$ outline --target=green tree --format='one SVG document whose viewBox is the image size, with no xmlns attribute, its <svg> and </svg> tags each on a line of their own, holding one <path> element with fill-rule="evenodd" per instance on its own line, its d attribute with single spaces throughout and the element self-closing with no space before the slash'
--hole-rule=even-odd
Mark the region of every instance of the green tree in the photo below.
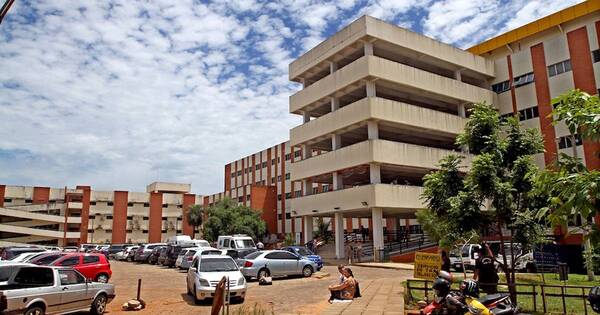
<svg viewBox="0 0 600 315">
<path fill-rule="evenodd" d="M 598 246 L 600 238 L 600 232 L 592 223 L 592 218 L 600 212 L 600 170 L 589 170 L 582 162 L 577 151 L 576 138 L 578 136 L 585 140 L 594 141 L 600 140 L 600 104 L 598 96 L 592 96 L 579 90 L 572 90 L 552 100 L 555 108 L 552 113 L 554 125 L 562 122 L 567 126 L 572 149 L 572 156 L 564 154 L 559 155 L 555 164 L 544 171 L 538 178 L 537 190 L 546 193 L 550 204 L 544 213 L 549 213 L 548 218 L 551 223 L 556 226 L 566 225 L 569 221 L 578 216 L 581 218 L 581 229 L 584 239 L 584 254 L 588 280 L 593 281 L 594 277 L 594 261 L 598 260 L 597 254 L 594 254 L 594 247 Z M 600 152 L 592 152 L 595 156 Z"/>
<path fill-rule="evenodd" d="M 532 155 L 543 152 L 542 136 L 535 130 L 521 128 L 516 118 L 512 117 L 502 123 L 497 111 L 490 105 L 484 103 L 473 105 L 463 133 L 457 137 L 456 143 L 473 156 L 470 170 L 461 168 L 461 163 L 465 157 L 452 155 L 440 160 L 440 170 L 424 176 L 424 192 L 422 197 L 428 207 L 418 213 L 418 219 L 426 231 L 443 246 L 450 247 L 468 240 L 475 241 L 481 240 L 486 236 L 495 236 L 502 241 L 500 251 L 502 259 L 498 262 L 506 277 L 512 297 L 516 302 L 515 285 L 515 263 L 522 254 L 543 240 L 545 223 L 536 217 L 537 212 L 543 205 L 543 199 L 532 192 L 537 168 L 532 160 Z M 514 243 L 521 244 L 523 253 L 513 253 Z M 509 262 L 504 252 L 505 248 L 509 248 L 513 259 Z M 510 246 L 504 246 L 506 241 Z M 507 235 L 509 240 L 505 241 Z"/>
<path fill-rule="evenodd" d="M 195 238 L 195 232 L 199 226 L 201 226 L 203 222 L 204 209 L 199 205 L 191 205 L 186 213 L 186 219 L 187 221 L 193 228 L 192 238 Z"/>
<path fill-rule="evenodd" d="M 204 225 L 204 237 L 209 241 L 216 241 L 219 235 L 245 234 L 257 239 L 261 239 L 264 235 L 266 231 L 266 224 L 262 219 L 259 211 L 250 208 L 239 204 L 230 198 L 226 198 L 218 202 L 208 209 L 208 218 Z"/>
</svg>

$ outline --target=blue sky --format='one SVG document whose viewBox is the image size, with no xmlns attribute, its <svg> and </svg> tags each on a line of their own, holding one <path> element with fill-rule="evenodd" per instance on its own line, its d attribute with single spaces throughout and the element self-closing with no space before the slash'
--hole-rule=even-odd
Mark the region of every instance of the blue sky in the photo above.
<svg viewBox="0 0 600 315">
<path fill-rule="evenodd" d="M 151 181 L 158 180 L 191 183 L 193 191 L 200 194 L 215 193 L 223 188 L 223 164 L 286 140 L 290 128 L 300 123 L 300 119 L 288 113 L 288 97 L 301 87 L 288 81 L 287 70 L 291 61 L 360 16 L 368 14 L 462 48 L 466 47 L 581 1 L 577 0 L 528 1 L 524 0 L 399 0 L 281 1 L 229 0 L 209 2 L 186 0 L 170 1 L 35 1 L 17 0 L 0 27 L 0 184 L 43 185 L 55 187 L 91 185 L 96 189 L 125 189 L 140 191 Z"/>
</svg>

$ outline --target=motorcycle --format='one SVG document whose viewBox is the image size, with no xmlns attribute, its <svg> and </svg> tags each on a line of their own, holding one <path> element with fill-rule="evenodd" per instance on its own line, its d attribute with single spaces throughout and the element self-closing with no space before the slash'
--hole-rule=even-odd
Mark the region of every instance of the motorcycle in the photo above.
<svg viewBox="0 0 600 315">
<path fill-rule="evenodd" d="M 470 309 L 465 303 L 465 298 L 459 292 L 451 292 L 443 297 L 436 297 L 433 302 L 424 307 L 421 311 L 421 315 L 445 314 L 443 315 L 459 314 L 461 315 L 469 312 L 473 314 L 477 314 L 475 310 Z M 477 300 L 481 303 L 495 315 L 513 315 L 518 313 L 518 307 L 512 303 L 509 294 L 503 293 L 498 293 L 485 296 Z"/>
</svg>

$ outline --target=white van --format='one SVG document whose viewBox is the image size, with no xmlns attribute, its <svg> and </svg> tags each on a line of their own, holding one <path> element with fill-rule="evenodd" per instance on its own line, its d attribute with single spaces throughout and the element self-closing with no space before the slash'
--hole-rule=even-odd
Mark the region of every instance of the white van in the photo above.
<svg viewBox="0 0 600 315">
<path fill-rule="evenodd" d="M 451 266 L 454 270 L 458 271 L 462 271 L 463 268 L 461 260 L 461 255 L 464 262 L 465 269 L 470 270 L 474 270 L 477 257 L 476 252 L 482 247 L 478 244 L 466 244 L 464 247 L 460 246 L 456 249 L 452 250 L 449 255 Z"/>
<path fill-rule="evenodd" d="M 177 236 L 172 236 L 167 239 L 167 244 L 172 245 L 177 245 L 185 243 L 188 243 L 192 241 L 191 237 L 187 235 L 175 235 Z"/>
<path fill-rule="evenodd" d="M 228 236 L 218 236 L 217 247 L 219 249 L 234 249 L 238 250 L 249 249 L 256 249 L 256 245 L 251 237 L 246 235 L 239 235 Z"/>
</svg>

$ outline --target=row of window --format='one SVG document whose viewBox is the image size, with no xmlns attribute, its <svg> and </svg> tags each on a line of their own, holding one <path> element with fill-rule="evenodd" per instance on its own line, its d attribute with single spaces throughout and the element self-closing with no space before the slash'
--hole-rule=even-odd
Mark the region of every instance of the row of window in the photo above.
<svg viewBox="0 0 600 315">
<path fill-rule="evenodd" d="M 126 233 L 133 233 L 133 230 L 127 228 Z M 181 234 L 182 232 L 183 231 L 179 229 L 175 231 L 177 234 Z M 106 229 L 108 230 L 103 230 L 107 233 L 112 233 L 112 230 L 110 229 Z M 94 230 L 92 229 L 88 229 L 88 233 L 94 233 Z M 148 233 L 148 230 L 142 230 L 143 235 Z M 167 230 L 163 230 L 165 229 L 161 230 L 162 233 L 167 233 Z"/>
<path fill-rule="evenodd" d="M 291 219 L 291 213 L 287 213 L 285 214 L 286 218 L 287 219 Z M 282 220 L 282 214 L 280 213 L 279 212 L 277 216 L 278 220 Z"/>
<path fill-rule="evenodd" d="M 539 113 L 538 108 L 537 106 L 533 106 L 528 108 L 520 110 L 518 113 L 519 121 L 523 121 L 539 117 Z M 510 117 L 514 115 L 513 113 L 507 113 L 500 116 L 500 119 L 503 121 Z"/>
<path fill-rule="evenodd" d="M 548 67 L 548 73 L 549 77 L 552 77 L 572 70 L 571 65 L 571 63 L 569 59 L 566 60 L 549 66 Z"/>
<path fill-rule="evenodd" d="M 548 76 L 551 77 L 567 72 L 572 70 L 570 59 L 565 60 L 548 66 Z M 535 73 L 531 72 L 514 78 L 513 77 L 512 86 L 516 88 L 534 82 L 534 74 Z M 508 91 L 511 87 L 511 80 L 507 80 L 492 85 L 492 91 L 498 94 Z M 594 62 L 600 61 L 600 50 L 593 51 L 593 58 Z"/>
<path fill-rule="evenodd" d="M 558 145 L 559 149 L 562 149 L 569 148 L 573 146 L 572 143 L 570 136 L 564 136 L 558 138 Z M 583 145 L 582 144 L 582 139 L 579 134 L 575 135 L 575 142 L 577 146 Z"/>
<path fill-rule="evenodd" d="M 243 175 L 242 174 L 242 173 L 247 174 L 252 171 L 251 168 L 244 168 L 244 170 L 239 170 L 236 172 L 232 172 L 231 175 L 232 178 Z M 261 169 L 259 168 L 265 168 L 269 166 L 267 161 L 255 165 L 255 170 L 257 171 Z M 280 162 L 280 158 L 275 159 L 274 157 L 271 161 L 271 166 L 276 165 L 276 160 L 278 164 Z M 294 152 L 294 157 L 297 158 L 301 158 L 301 151 L 299 150 Z M 287 153 L 289 154 L 285 154 L 285 160 L 287 161 L 291 159 L 291 153 Z"/>
<path fill-rule="evenodd" d="M 600 60 L 600 49 L 598 49 L 593 51 L 592 52 L 592 57 L 593 63 L 599 62 Z"/>
<path fill-rule="evenodd" d="M 95 219 L 96 216 L 100 216 L 101 214 L 99 213 L 97 213 L 93 215 L 89 215 L 89 219 Z M 113 215 L 106 215 L 106 219 L 111 220 L 109 219 L 113 219 Z M 143 215 L 142 220 L 149 220 L 149 218 L 148 216 L 144 216 Z M 127 220 L 133 220 L 133 216 L 127 216 Z M 177 217 L 177 221 L 182 221 L 182 219 L 181 217 Z M 168 217 L 164 217 L 163 215 L 162 220 L 168 220 Z"/>
<path fill-rule="evenodd" d="M 114 202 L 110 201 L 106 202 L 107 206 L 114 206 Z M 94 201 L 90 201 L 90 205 L 92 206 L 96 206 L 98 202 Z M 147 208 L 150 207 L 150 203 L 146 202 L 147 203 L 143 203 L 143 207 Z M 133 207 L 134 205 L 134 203 L 132 202 L 128 202 L 127 206 L 129 207 Z M 162 208 L 166 208 L 170 205 L 168 204 L 162 204 Z M 182 205 L 177 205 L 177 208 L 181 208 L 184 206 Z"/>
</svg>

